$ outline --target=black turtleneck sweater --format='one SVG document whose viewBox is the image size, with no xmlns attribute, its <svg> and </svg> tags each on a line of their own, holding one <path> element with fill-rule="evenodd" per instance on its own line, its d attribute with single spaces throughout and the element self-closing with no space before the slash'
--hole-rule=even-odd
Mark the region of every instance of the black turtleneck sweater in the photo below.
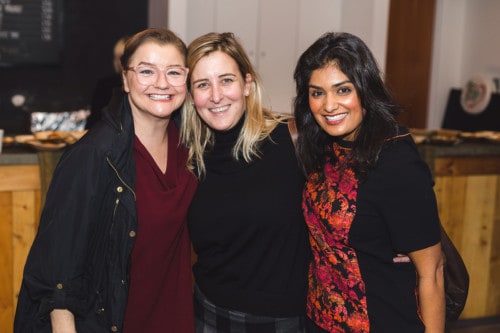
<svg viewBox="0 0 500 333">
<path fill-rule="evenodd" d="M 230 131 L 216 133 L 214 149 L 205 155 L 207 174 L 200 181 L 188 214 L 188 223 L 191 237 L 198 259 L 194 267 L 195 280 L 201 290 L 211 302 L 221 307 L 263 316 L 281 317 L 303 315 L 305 311 L 305 300 L 307 288 L 307 272 L 310 255 L 308 235 L 301 208 L 301 197 L 304 179 L 298 165 L 290 135 L 286 124 L 280 124 L 271 135 L 271 140 L 267 139 L 260 145 L 260 158 L 256 158 L 249 164 L 242 159 L 236 162 L 232 157 L 232 149 L 242 127 L 243 120 Z"/>
</svg>

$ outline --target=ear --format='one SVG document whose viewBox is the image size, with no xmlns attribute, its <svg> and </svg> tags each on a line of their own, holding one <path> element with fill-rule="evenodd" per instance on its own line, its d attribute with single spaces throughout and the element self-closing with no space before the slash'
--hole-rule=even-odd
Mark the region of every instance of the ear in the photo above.
<svg viewBox="0 0 500 333">
<path fill-rule="evenodd" d="M 252 75 L 249 73 L 248 72 L 245 76 L 244 94 L 245 96 L 249 96 L 251 90 L 251 86 L 253 81 L 252 79 Z"/>
<path fill-rule="evenodd" d="M 128 86 L 128 82 L 126 74 L 126 71 L 122 71 L 122 75 L 123 89 L 127 94 L 128 92 L 129 94 L 130 90 Z"/>
</svg>

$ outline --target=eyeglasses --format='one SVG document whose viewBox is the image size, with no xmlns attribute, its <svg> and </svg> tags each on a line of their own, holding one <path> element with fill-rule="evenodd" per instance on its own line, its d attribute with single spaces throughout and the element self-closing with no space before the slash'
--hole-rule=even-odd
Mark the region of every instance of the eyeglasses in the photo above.
<svg viewBox="0 0 500 333">
<path fill-rule="evenodd" d="M 168 67 L 162 70 L 156 66 L 152 65 L 140 65 L 138 66 L 126 68 L 136 73 L 139 84 L 148 86 L 153 85 L 157 82 L 160 74 L 163 73 L 169 83 L 173 86 L 181 86 L 185 84 L 188 72 L 188 69 L 183 67 Z"/>
</svg>

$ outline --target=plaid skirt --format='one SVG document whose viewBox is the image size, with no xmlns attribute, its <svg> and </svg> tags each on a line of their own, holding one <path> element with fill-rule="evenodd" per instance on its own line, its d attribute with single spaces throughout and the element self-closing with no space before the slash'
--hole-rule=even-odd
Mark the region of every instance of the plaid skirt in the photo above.
<svg viewBox="0 0 500 333">
<path fill-rule="evenodd" d="M 194 293 L 195 327 L 196 333 L 305 333 L 305 318 L 300 316 L 279 318 L 254 315 L 242 312 L 227 309 L 219 307 L 209 301 L 195 284 Z"/>
</svg>

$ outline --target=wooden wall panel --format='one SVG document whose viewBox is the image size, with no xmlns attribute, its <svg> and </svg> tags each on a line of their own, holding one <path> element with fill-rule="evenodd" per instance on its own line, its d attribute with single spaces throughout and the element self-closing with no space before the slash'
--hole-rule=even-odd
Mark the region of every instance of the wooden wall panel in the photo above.
<svg viewBox="0 0 500 333">
<path fill-rule="evenodd" d="M 39 212 L 37 210 L 36 199 L 37 197 L 35 191 L 23 191 L 21 192 L 13 192 L 13 204 L 12 243 L 15 250 L 13 254 L 13 282 L 14 292 L 12 297 L 17 300 L 18 293 L 21 285 L 23 270 L 28 253 L 34 239 L 36 232 L 36 227 L 38 223 Z"/>
<path fill-rule="evenodd" d="M 450 238 L 458 248 L 461 243 L 461 236 L 463 233 L 463 222 L 465 195 L 460 195 L 466 192 L 467 177 L 437 177 L 435 180 L 435 187 L 434 187 L 438 201 L 438 210 L 442 224 Z"/>
<path fill-rule="evenodd" d="M 18 191 L 27 190 L 40 189 L 40 173 L 38 165 L 8 165 L 4 166 L 0 166 L 0 191 Z"/>
<path fill-rule="evenodd" d="M 390 5 L 386 62 L 386 82 L 397 103 L 403 107 L 404 111 L 400 116 L 399 121 L 408 127 L 425 128 L 427 120 L 429 89 L 430 84 L 434 23 L 436 0 L 391 0 Z"/>
<path fill-rule="evenodd" d="M 500 265 L 498 256 L 500 249 L 500 176 L 495 174 L 485 175 L 472 174 L 467 176 L 435 176 L 435 189 L 440 217 L 443 225 L 460 252 L 468 269 L 470 276 L 470 287 L 468 299 L 461 318 L 473 318 L 500 315 L 499 301 L 500 297 Z"/>
<path fill-rule="evenodd" d="M 0 330 L 3 332 L 12 332 L 12 320 L 14 312 L 14 306 L 12 296 L 13 291 L 12 278 L 12 259 L 13 255 L 12 240 L 12 197 L 11 193 L 5 192 L 0 192 L 0 275 Z"/>
<path fill-rule="evenodd" d="M 489 309 L 496 314 L 500 314 L 500 177 L 497 177 L 496 194 L 496 203 L 494 203 L 495 210 L 493 218 L 492 243 L 493 244 L 491 252 L 489 287 L 490 293 L 488 294 L 487 307 Z"/>
<path fill-rule="evenodd" d="M 476 317 L 489 314 L 487 307 L 488 289 L 490 281 L 490 263 L 492 243 L 493 215 L 494 209 L 496 186 L 496 176 L 470 176 L 468 180 L 465 203 L 464 226 L 464 231 L 462 235 L 462 254 L 467 264 L 473 274 L 470 285 L 470 301 L 464 310 L 464 316 Z"/>
<path fill-rule="evenodd" d="M 500 174 L 500 156 L 483 156 L 480 158 L 473 158 L 462 156 L 454 156 L 452 157 L 441 157 L 436 160 L 434 166 L 434 174 L 440 176 L 457 176 L 474 174 L 475 175 Z"/>
<path fill-rule="evenodd" d="M 25 262 L 29 249 L 34 239 L 38 223 L 40 211 L 40 190 L 39 169 L 37 165 L 24 165 L 20 166 L 2 165 L 0 169 L 0 287 L 0 332 L 13 332 L 13 320 Z"/>
</svg>

